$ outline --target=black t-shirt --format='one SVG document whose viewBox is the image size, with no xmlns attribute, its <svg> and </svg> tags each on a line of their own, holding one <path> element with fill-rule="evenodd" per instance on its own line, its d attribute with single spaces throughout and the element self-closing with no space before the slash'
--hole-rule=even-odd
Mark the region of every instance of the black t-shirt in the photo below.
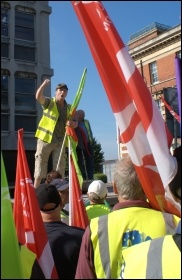
<svg viewBox="0 0 182 280">
<path fill-rule="evenodd" d="M 50 245 L 52 252 L 59 279 L 74 279 L 75 277 L 76 270 L 78 259 L 84 229 L 76 227 L 69 226 L 62 222 L 44 222 L 45 227 Z"/>
</svg>

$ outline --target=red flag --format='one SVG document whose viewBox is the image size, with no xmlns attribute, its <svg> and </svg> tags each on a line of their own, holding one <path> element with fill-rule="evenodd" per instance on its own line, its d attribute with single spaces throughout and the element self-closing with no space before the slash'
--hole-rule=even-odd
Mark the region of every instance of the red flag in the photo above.
<svg viewBox="0 0 182 280">
<path fill-rule="evenodd" d="M 86 38 L 99 73 L 104 87 L 121 133 L 121 137 L 126 145 L 129 154 L 134 164 L 144 190 L 153 208 L 159 210 L 163 210 L 180 215 L 180 212 L 170 203 L 165 201 L 165 188 L 175 175 L 177 170 L 177 163 L 170 153 L 169 146 L 171 142 L 172 138 L 164 122 L 160 112 L 147 87 L 142 77 L 129 54 L 115 27 L 101 2 L 97 1 L 72 1 L 72 4 L 80 23 Z"/>
<path fill-rule="evenodd" d="M 36 254 L 39 264 L 44 274 L 46 279 L 58 279 L 58 277 L 55 266 L 52 254 L 44 226 L 35 192 L 28 165 L 24 148 L 23 139 L 23 128 L 18 131 L 18 153 L 17 157 L 16 178 L 15 186 L 14 209 L 14 216 L 16 229 L 19 243 L 23 245 L 25 244 L 32 252 Z"/>
<path fill-rule="evenodd" d="M 71 226 L 75 226 L 80 227 L 85 229 L 88 225 L 89 223 L 88 218 L 83 200 L 82 191 L 82 186 L 83 180 L 77 161 L 76 146 L 78 142 L 78 139 L 76 135 L 75 130 L 69 127 L 66 127 L 66 131 L 68 139 L 69 145 L 69 223 Z"/>
</svg>

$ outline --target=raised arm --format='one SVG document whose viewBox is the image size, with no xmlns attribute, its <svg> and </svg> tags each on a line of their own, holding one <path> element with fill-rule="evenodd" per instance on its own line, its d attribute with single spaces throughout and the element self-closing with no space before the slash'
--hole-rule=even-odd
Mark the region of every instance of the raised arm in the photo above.
<svg viewBox="0 0 182 280">
<path fill-rule="evenodd" d="M 44 104 L 45 100 L 45 97 L 43 95 L 44 90 L 46 87 L 50 82 L 50 80 L 48 79 L 46 79 L 37 90 L 36 93 L 36 99 L 40 104 Z"/>
</svg>

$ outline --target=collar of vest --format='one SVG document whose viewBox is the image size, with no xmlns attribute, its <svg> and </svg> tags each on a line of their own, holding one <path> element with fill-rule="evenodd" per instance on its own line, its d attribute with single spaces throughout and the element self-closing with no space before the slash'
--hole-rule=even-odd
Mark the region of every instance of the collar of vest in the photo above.
<svg viewBox="0 0 182 280">
<path fill-rule="evenodd" d="M 148 202 L 142 201 L 138 200 L 140 201 L 135 201 L 136 200 L 132 201 L 127 201 L 119 203 L 118 203 L 113 207 L 113 211 L 116 210 L 127 208 L 132 207 L 140 207 L 147 208 L 151 208 L 150 204 Z"/>
</svg>

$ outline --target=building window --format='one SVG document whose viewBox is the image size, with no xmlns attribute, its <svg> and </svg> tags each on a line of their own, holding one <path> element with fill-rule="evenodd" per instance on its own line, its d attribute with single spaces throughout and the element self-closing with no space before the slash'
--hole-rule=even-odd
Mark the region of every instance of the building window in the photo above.
<svg viewBox="0 0 182 280">
<path fill-rule="evenodd" d="M 36 86 L 36 75 L 32 73 L 16 72 L 15 75 L 15 129 L 16 131 L 21 128 L 22 128 L 27 132 L 35 132 L 36 128 L 36 102 L 35 98 Z"/>
<path fill-rule="evenodd" d="M 162 113 L 162 111 L 161 100 L 160 99 L 156 99 L 155 101 L 157 105 L 157 106 L 161 113 Z"/>
<path fill-rule="evenodd" d="M 32 116 L 28 116 L 27 114 L 27 116 L 20 114 L 16 114 L 15 119 L 15 131 L 17 131 L 22 128 L 23 128 L 25 132 L 35 133 L 36 127 L 36 117 Z"/>
<path fill-rule="evenodd" d="M 25 46 L 15 45 L 14 53 L 15 59 L 27 61 L 31 62 L 35 62 L 35 48 L 27 47 Z"/>
<path fill-rule="evenodd" d="M 18 11 L 15 11 L 15 38 L 18 39 L 29 41 L 33 42 L 34 40 L 34 15 Z"/>
<path fill-rule="evenodd" d="M 9 105 L 8 92 L 9 80 L 9 76 L 10 74 L 8 70 L 6 70 L 2 69 L 1 72 L 1 131 L 9 131 Z"/>
<path fill-rule="evenodd" d="M 31 62 L 35 62 L 35 55 L 34 38 L 34 22 L 35 18 L 34 17 L 35 11 L 32 9 L 26 7 L 16 6 L 15 15 L 15 39 L 14 54 L 14 58 L 19 60 Z"/>
<path fill-rule="evenodd" d="M 158 82 L 158 77 L 157 66 L 156 62 L 153 62 L 149 64 L 150 70 L 151 85 L 152 84 L 154 84 Z"/>
<path fill-rule="evenodd" d="M 1 36 L 8 37 L 8 25 L 9 13 L 9 9 L 3 8 L 1 10 Z"/>
<path fill-rule="evenodd" d="M 9 44 L 5 43 L 1 43 L 1 57 L 4 58 L 9 58 Z"/>
</svg>

